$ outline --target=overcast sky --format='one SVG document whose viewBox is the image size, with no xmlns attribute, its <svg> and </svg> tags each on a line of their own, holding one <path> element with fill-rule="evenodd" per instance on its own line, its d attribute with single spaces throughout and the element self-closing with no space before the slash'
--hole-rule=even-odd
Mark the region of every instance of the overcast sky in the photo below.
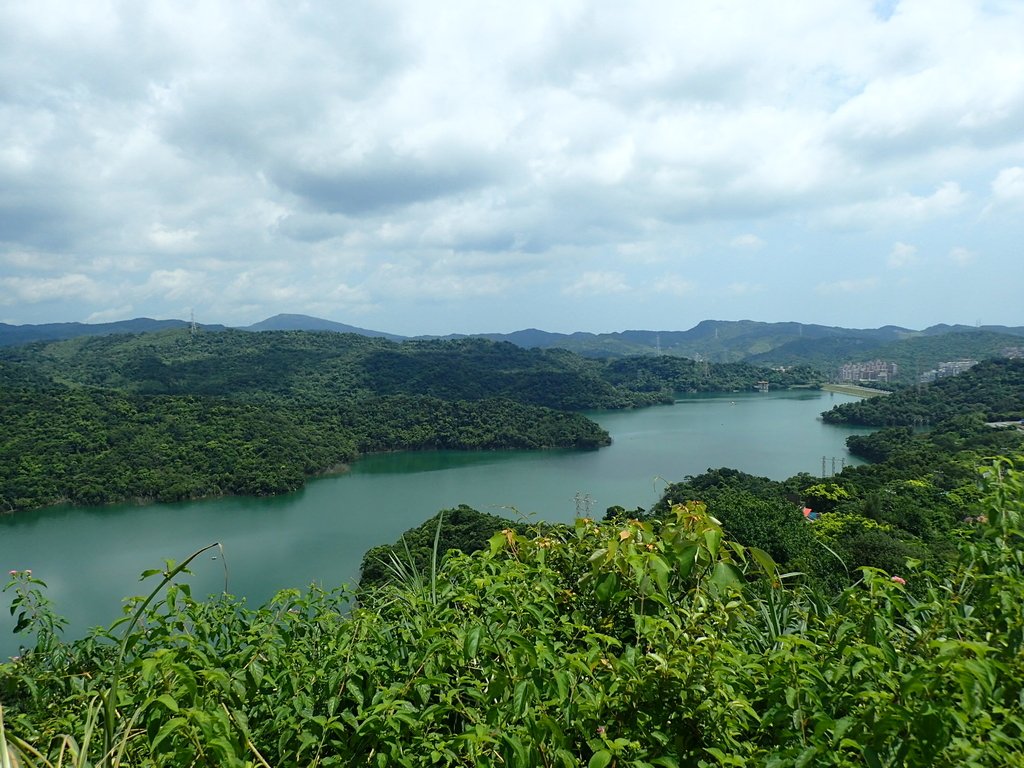
<svg viewBox="0 0 1024 768">
<path fill-rule="evenodd" d="M 1024 323 L 1024 1 L 871 0 L 596 2 L 336 2 L 100 2 L 34 0 L 0 3 L 0 322 L 113 321 L 140 316 L 242 325 L 282 312 L 303 313 L 400 334 L 505 331 L 534 326 L 552 331 L 683 330 L 703 319 L 790 320 L 848 326 Z"/>
</svg>

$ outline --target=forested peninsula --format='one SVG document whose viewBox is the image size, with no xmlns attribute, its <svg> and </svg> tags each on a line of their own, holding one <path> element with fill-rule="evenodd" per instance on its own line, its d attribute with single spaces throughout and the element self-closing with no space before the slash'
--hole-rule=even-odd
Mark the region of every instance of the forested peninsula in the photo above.
<svg viewBox="0 0 1024 768">
<path fill-rule="evenodd" d="M 528 349 L 482 339 L 393 341 L 350 334 L 295 331 L 288 332 L 200 331 L 175 329 L 151 333 L 81 338 L 0 349 L 0 513 L 64 502 L 91 504 L 133 499 L 167 501 L 225 494 L 263 495 L 295 490 L 310 476 L 336 468 L 371 452 L 429 449 L 486 450 L 492 449 L 597 448 L 610 442 L 606 431 L 577 411 L 648 406 L 671 401 L 675 392 L 750 390 L 761 380 L 773 387 L 816 386 L 821 376 L 806 366 L 779 372 L 742 363 L 703 364 L 684 359 L 656 356 L 613 360 L 588 359 L 563 350 Z"/>
</svg>

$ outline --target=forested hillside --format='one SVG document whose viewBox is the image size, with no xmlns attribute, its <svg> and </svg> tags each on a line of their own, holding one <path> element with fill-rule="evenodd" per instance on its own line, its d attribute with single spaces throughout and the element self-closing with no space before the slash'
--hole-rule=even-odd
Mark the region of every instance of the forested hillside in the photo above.
<svg viewBox="0 0 1024 768">
<path fill-rule="evenodd" d="M 168 501 L 224 494 L 266 495 L 298 489 L 308 476 L 356 459 L 360 454 L 401 449 L 448 449 L 467 450 L 560 447 L 593 448 L 609 443 L 607 433 L 581 415 L 526 405 L 505 399 L 452 402 L 426 396 L 375 397 L 333 407 L 290 403 L 267 404 L 188 395 L 140 396 L 109 390 L 51 387 L 44 390 L 0 388 L 0 511 L 12 511 L 61 502 L 90 504 L 129 499 Z"/>
<path fill-rule="evenodd" d="M 681 358 L 651 356 L 622 360 L 587 359 L 561 349 L 527 349 L 505 342 L 470 339 L 395 342 L 351 334 L 300 331 L 251 333 L 240 331 L 191 334 L 184 330 L 150 334 L 94 337 L 1 350 L 0 359 L 37 371 L 61 383 L 115 388 L 140 394 L 198 394 L 261 399 L 269 395 L 313 399 L 401 394 L 425 394 L 451 400 L 469 400 L 500 396 L 526 403 L 565 409 L 622 408 L 671 400 L 673 392 L 748 390 L 765 378 L 776 388 L 817 383 L 821 376 L 808 367 L 787 374 L 751 365 L 698 364 Z"/>
<path fill-rule="evenodd" d="M 776 387 L 816 384 L 817 375 L 809 369 L 781 373 L 749 366 L 698 366 L 682 359 L 650 358 L 631 363 L 589 360 L 562 350 L 530 350 L 480 339 L 394 342 L 386 339 L 326 332 L 197 332 L 182 329 L 149 334 L 97 336 L 3 349 L 0 359 L 0 511 L 20 510 L 58 502 L 93 503 L 137 498 L 166 501 L 221 494 L 267 494 L 297 489 L 308 475 L 332 469 L 365 453 L 406 449 L 596 448 L 609 442 L 608 434 L 575 410 L 634 407 L 672 401 L 674 391 L 751 389 L 762 378 Z"/>
<path fill-rule="evenodd" d="M 977 414 L 986 421 L 1018 420 L 1024 418 L 1024 359 L 1004 359 L 986 361 L 956 376 L 942 379 L 926 385 L 903 389 L 886 397 L 874 398 L 839 405 L 824 414 L 823 419 L 829 423 L 857 424 L 867 426 L 886 426 L 935 424 L 958 415 Z"/>
<path fill-rule="evenodd" d="M 677 392 L 715 392 L 748 391 L 757 381 L 766 381 L 771 389 L 810 386 L 817 387 L 822 375 L 810 366 L 799 366 L 782 370 L 761 367 L 745 363 L 729 363 L 709 364 L 678 357 L 664 355 L 660 356 L 638 356 L 609 360 L 605 368 L 605 378 L 617 386 L 639 392 L 655 393 L 667 389 Z"/>
<path fill-rule="evenodd" d="M 776 366 L 809 365 L 821 370 L 835 372 L 844 363 L 880 359 L 898 364 L 898 374 L 894 381 L 904 384 L 915 384 L 923 373 L 946 361 L 965 359 L 979 360 L 1000 357 L 1006 349 L 1024 346 L 1024 341 L 1019 334 L 1011 333 L 1020 329 L 1008 328 L 1001 332 L 968 328 L 945 329 L 940 332 L 925 332 L 895 341 L 858 337 L 831 337 L 795 340 L 748 359 L 751 363 Z"/>
</svg>

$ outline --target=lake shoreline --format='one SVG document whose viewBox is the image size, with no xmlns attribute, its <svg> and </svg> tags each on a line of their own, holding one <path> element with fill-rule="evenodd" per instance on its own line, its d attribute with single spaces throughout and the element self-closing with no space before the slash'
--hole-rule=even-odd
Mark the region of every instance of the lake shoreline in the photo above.
<svg viewBox="0 0 1024 768">
<path fill-rule="evenodd" d="M 865 398 L 892 394 L 891 391 L 876 389 L 859 385 L 847 384 L 825 384 L 820 388 L 824 391 L 855 396 Z"/>
</svg>

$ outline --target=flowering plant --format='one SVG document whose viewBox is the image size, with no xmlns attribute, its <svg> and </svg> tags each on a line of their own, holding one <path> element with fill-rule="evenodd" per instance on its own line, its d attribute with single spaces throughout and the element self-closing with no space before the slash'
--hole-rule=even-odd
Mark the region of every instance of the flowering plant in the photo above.
<svg viewBox="0 0 1024 768">
<path fill-rule="evenodd" d="M 13 632 L 17 634 L 23 632 L 34 633 L 36 637 L 35 652 L 45 652 L 51 650 L 59 643 L 58 637 L 66 624 L 66 619 L 55 613 L 52 602 L 42 593 L 47 585 L 41 580 L 33 576 L 31 569 L 17 570 L 11 569 L 8 573 L 10 579 L 4 587 L 2 592 L 14 591 L 14 596 L 11 602 L 10 614 L 17 617 Z"/>
</svg>

